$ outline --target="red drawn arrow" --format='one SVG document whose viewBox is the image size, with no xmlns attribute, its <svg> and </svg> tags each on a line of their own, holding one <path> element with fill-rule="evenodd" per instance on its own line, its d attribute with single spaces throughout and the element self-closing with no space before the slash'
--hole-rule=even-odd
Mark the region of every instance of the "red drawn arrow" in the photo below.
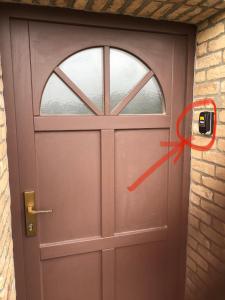
<svg viewBox="0 0 225 300">
<path fill-rule="evenodd" d="M 213 99 L 203 99 L 189 104 L 182 112 L 179 116 L 176 123 L 176 134 L 180 142 L 170 141 L 172 142 L 161 142 L 160 145 L 163 146 L 169 146 L 173 148 L 170 151 L 152 165 L 139 177 L 128 187 L 128 191 L 133 191 L 148 177 L 155 171 L 164 163 L 171 157 L 176 154 L 174 161 L 175 164 L 181 156 L 184 150 L 185 146 L 188 146 L 193 149 L 200 151 L 206 151 L 210 149 L 213 145 L 215 141 L 216 133 L 217 116 L 216 111 L 216 105 Z M 194 108 L 209 105 L 211 104 L 213 106 L 214 114 L 214 125 L 212 137 L 210 141 L 207 145 L 203 146 L 193 144 L 192 141 L 194 137 L 185 138 L 180 132 L 180 125 L 188 112 Z"/>
</svg>

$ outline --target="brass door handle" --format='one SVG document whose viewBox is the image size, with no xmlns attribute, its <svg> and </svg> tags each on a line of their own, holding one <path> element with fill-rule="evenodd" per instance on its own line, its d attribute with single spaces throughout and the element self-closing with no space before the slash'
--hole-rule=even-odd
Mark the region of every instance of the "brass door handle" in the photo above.
<svg viewBox="0 0 225 300">
<path fill-rule="evenodd" d="M 43 214 L 47 213 L 51 213 L 54 211 L 52 210 L 34 210 L 32 205 L 29 205 L 27 208 L 28 213 L 32 215 Z"/>
<path fill-rule="evenodd" d="M 37 234 L 37 215 L 40 214 L 44 214 L 51 213 L 54 211 L 52 210 L 35 210 L 35 192 L 33 191 L 28 191 L 24 192 L 24 200 L 25 216 L 26 232 L 26 236 L 31 237 L 36 236 Z"/>
</svg>

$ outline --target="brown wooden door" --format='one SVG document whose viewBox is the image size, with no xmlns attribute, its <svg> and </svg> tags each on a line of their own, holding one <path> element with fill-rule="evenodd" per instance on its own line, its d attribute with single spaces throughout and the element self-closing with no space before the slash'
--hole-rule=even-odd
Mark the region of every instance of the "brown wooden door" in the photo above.
<svg viewBox="0 0 225 300">
<path fill-rule="evenodd" d="M 176 118 L 184 107 L 186 94 L 187 58 L 187 36 L 130 30 L 19 20 L 12 20 L 11 25 L 12 49 L 16 110 L 21 200 L 23 191 L 33 190 L 36 194 L 37 209 L 53 209 L 53 214 L 38 215 L 38 232 L 36 237 L 24 237 L 24 248 L 27 300 L 149 300 L 181 299 L 179 287 L 184 277 L 180 269 L 184 268 L 182 231 L 185 227 L 183 218 L 183 159 L 179 160 L 176 165 L 168 161 L 132 193 L 126 188 L 152 164 L 168 151 L 168 147 L 160 147 L 160 141 L 176 140 L 175 129 Z"/>
</svg>

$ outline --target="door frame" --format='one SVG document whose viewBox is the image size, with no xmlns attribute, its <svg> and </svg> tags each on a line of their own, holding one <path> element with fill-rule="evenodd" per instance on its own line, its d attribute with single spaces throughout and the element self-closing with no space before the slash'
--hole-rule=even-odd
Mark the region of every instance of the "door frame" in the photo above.
<svg viewBox="0 0 225 300">
<path fill-rule="evenodd" d="M 0 4 L 0 49 L 2 65 L 4 86 L 4 97 L 6 110 L 7 130 L 7 141 L 9 165 L 9 174 L 11 197 L 12 229 L 14 248 L 14 258 L 17 296 L 17 300 L 26 300 L 26 286 L 24 262 L 23 242 L 24 236 L 24 226 L 22 217 L 23 205 L 19 200 L 20 196 L 19 185 L 20 185 L 17 143 L 18 144 L 16 121 L 14 95 L 13 70 L 11 52 L 11 43 L 10 20 L 14 19 L 43 21 L 66 24 L 93 26 L 106 28 L 121 29 L 136 31 L 142 31 L 186 36 L 187 40 L 187 63 L 185 105 L 192 102 L 193 94 L 193 83 L 195 46 L 196 26 L 185 24 L 179 24 L 175 22 L 161 21 L 156 21 L 142 18 L 119 15 L 115 15 L 84 12 L 63 8 L 42 7 L 18 4 Z M 183 157 L 183 181 L 182 185 L 183 195 L 181 201 L 181 217 L 182 223 L 180 227 L 181 250 L 180 263 L 180 281 L 179 290 L 180 300 L 184 297 L 185 276 L 186 254 L 186 247 L 188 216 L 189 195 L 190 181 L 190 150 L 186 146 Z M 192 115 L 190 114 L 185 120 L 185 135 L 187 136 L 191 133 Z"/>
</svg>

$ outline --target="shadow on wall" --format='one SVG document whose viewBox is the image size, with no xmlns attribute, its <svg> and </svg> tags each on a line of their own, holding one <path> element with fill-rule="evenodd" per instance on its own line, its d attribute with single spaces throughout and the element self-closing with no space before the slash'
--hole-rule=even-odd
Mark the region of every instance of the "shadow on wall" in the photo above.
<svg viewBox="0 0 225 300">
<path fill-rule="evenodd" d="M 222 277 L 213 283 L 212 284 L 211 289 L 210 287 L 208 291 L 206 291 L 205 296 L 205 300 L 225 300 L 225 273 Z"/>
<path fill-rule="evenodd" d="M 184 300 L 225 300 L 225 271 L 224 273 L 213 277 L 217 279 L 209 279 L 207 285 L 205 285 L 205 287 L 202 286 L 195 295 L 190 295 Z"/>
</svg>

